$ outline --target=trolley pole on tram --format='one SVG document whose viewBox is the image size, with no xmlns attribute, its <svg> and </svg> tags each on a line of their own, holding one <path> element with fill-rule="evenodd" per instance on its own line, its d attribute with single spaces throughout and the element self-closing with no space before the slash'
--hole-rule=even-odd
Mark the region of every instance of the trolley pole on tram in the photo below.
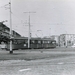
<svg viewBox="0 0 75 75">
<path fill-rule="evenodd" d="M 12 47 L 12 26 L 11 15 L 11 0 L 10 0 L 9 4 L 10 14 L 10 54 L 14 53 L 13 52 Z"/>
<path fill-rule="evenodd" d="M 30 27 L 31 29 L 30 25 L 31 27 L 30 22 L 30 14 L 33 13 L 37 13 L 35 12 L 23 12 L 25 13 L 29 13 L 29 26 L 28 37 L 28 48 L 30 48 L 30 41 L 31 35 L 30 37 L 31 34 Z"/>
</svg>

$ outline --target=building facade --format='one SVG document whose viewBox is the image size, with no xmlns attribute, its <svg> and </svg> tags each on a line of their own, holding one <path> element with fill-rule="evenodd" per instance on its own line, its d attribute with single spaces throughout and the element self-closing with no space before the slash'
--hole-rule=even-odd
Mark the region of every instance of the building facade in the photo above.
<svg viewBox="0 0 75 75">
<path fill-rule="evenodd" d="M 75 44 L 75 34 L 62 34 L 58 37 L 60 37 L 59 40 L 60 46 L 67 46 L 65 47 L 69 46 L 73 46 L 71 45 Z"/>
<path fill-rule="evenodd" d="M 5 43 L 10 37 L 10 28 L 5 25 L 1 22 L 0 23 L 0 43 L 4 41 Z M 21 37 L 21 35 L 14 31 L 12 31 L 13 35 L 12 33 L 12 37 Z"/>
</svg>

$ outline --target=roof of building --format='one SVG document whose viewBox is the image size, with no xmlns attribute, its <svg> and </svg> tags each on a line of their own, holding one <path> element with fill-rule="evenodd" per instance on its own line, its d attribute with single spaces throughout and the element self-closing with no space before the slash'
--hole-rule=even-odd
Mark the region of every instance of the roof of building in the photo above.
<svg viewBox="0 0 75 75">
<path fill-rule="evenodd" d="M 0 26 L 6 28 L 4 29 L 8 29 L 10 32 L 10 28 L 8 27 L 4 24 L 2 23 L 4 22 L 0 22 Z M 13 30 L 13 32 L 20 36 L 21 36 L 19 33 Z"/>
<path fill-rule="evenodd" d="M 0 26 L 4 27 L 6 29 L 10 30 L 10 28 L 6 26 L 6 25 L 1 22 L 0 21 Z"/>
</svg>

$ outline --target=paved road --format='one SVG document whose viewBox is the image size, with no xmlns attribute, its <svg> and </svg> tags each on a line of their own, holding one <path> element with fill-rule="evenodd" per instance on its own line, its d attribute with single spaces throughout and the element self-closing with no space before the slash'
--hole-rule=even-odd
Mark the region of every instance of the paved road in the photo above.
<svg viewBox="0 0 75 75">
<path fill-rule="evenodd" d="M 38 49 L 24 50 L 17 50 L 12 53 L 14 54 L 9 54 L 9 51 L 1 50 L 0 51 L 0 60 L 31 60 L 44 59 L 48 58 L 53 59 L 54 58 L 58 58 L 63 57 L 61 58 L 65 57 L 69 56 L 67 57 L 75 55 L 75 50 L 70 48 L 56 48 L 54 49 Z"/>
<path fill-rule="evenodd" d="M 67 57 L 65 58 L 61 58 L 53 59 L 49 59 L 35 60 L 28 61 L 22 60 L 16 60 L 18 61 L 14 60 L 2 61 L 0 63 L 0 75 L 75 75 L 75 57 Z"/>
<path fill-rule="evenodd" d="M 14 52 L 13 54 L 9 54 L 9 52 L 7 51 L 0 51 L 0 60 L 1 58 L 0 65 L 0 75 L 74 75 L 75 73 L 75 53 L 74 49 L 69 48 L 65 49 L 67 48 L 58 48 L 56 49 L 43 49 L 43 50 L 42 54 L 41 51 L 42 49 L 35 51 L 36 50 L 29 51 L 31 50 L 24 50 L 14 51 Z M 8 59 L 10 60 L 7 60 Z M 28 60 L 30 61 L 27 61 Z"/>
</svg>

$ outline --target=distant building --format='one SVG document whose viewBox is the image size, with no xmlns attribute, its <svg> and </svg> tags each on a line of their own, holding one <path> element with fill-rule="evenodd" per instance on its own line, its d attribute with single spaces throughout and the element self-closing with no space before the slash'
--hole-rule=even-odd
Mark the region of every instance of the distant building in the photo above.
<svg viewBox="0 0 75 75">
<path fill-rule="evenodd" d="M 75 34 L 61 34 L 59 39 L 60 43 L 60 46 L 67 46 L 65 47 L 69 46 L 72 46 L 75 42 Z"/>
</svg>

